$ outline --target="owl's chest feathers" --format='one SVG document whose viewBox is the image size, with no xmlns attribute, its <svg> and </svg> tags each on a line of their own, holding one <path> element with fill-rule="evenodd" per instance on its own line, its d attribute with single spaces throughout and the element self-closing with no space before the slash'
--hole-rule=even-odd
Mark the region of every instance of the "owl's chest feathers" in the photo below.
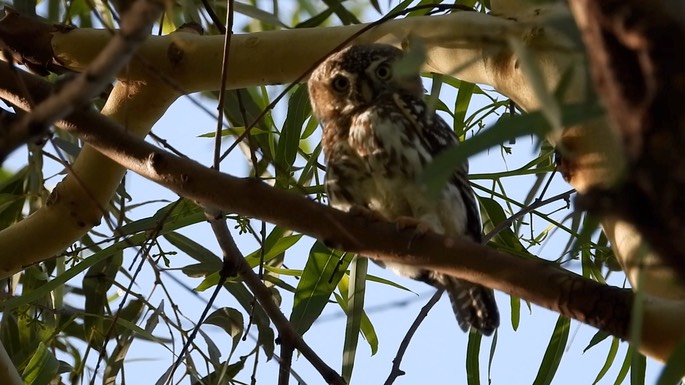
<svg viewBox="0 0 685 385">
<path fill-rule="evenodd" d="M 347 140 L 347 144 L 351 150 L 365 165 L 368 171 L 378 179 L 396 178 L 403 179 L 407 182 L 414 182 L 421 173 L 426 164 L 432 159 L 431 154 L 424 148 L 417 135 L 418 127 L 415 127 L 399 113 L 395 111 L 382 111 L 374 108 L 362 112 L 351 119 Z"/>
<path fill-rule="evenodd" d="M 425 194 L 417 180 L 431 159 L 430 153 L 424 148 L 417 135 L 415 127 L 411 127 L 408 121 L 396 112 L 388 112 L 371 109 L 353 116 L 349 123 L 348 136 L 336 143 L 340 152 L 359 168 L 365 177 L 349 182 L 353 185 L 347 186 L 363 196 L 368 208 L 384 215 L 390 220 L 400 216 L 414 216 L 426 210 L 422 208 L 417 211 L 418 206 L 425 206 Z"/>
</svg>

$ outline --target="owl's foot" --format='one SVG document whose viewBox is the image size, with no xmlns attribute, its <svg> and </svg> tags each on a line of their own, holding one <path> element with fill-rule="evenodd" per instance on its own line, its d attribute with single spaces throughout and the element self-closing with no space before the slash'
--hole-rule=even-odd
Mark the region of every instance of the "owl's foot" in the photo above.
<svg viewBox="0 0 685 385">
<path fill-rule="evenodd" d="M 366 219 L 369 222 L 384 222 L 388 220 L 379 213 L 371 210 L 365 207 L 357 205 L 352 205 L 348 212 L 353 215 L 359 217 Z"/>
<path fill-rule="evenodd" d="M 430 223 L 413 217 L 404 216 L 400 216 L 394 220 L 399 231 L 410 229 L 414 229 L 414 234 L 413 238 L 422 236 L 435 229 L 433 227 Z"/>
</svg>

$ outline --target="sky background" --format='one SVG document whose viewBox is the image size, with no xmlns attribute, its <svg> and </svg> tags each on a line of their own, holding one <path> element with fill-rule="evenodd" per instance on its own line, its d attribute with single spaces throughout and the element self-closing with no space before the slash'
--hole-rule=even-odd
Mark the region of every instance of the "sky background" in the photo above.
<svg viewBox="0 0 685 385">
<path fill-rule="evenodd" d="M 388 376 L 398 347 L 410 325 L 434 291 L 425 284 L 398 277 L 370 263 L 370 274 L 392 280 L 408 288 L 411 292 L 375 283 L 367 283 L 366 307 L 379 339 L 379 352 L 373 357 L 364 339 L 360 339 L 352 384 L 382 384 Z M 407 374 L 395 380 L 395 384 L 466 384 L 465 356 L 468 336 L 458 328 L 447 298 L 443 297 L 425 320 L 412 340 L 401 367 Z M 522 304 L 520 325 L 517 331 L 512 330 L 509 296 L 498 292 L 496 296 L 500 310 L 502 323 L 497 333 L 497 344 L 490 373 L 492 384 L 532 384 L 559 315 L 541 308 Z M 196 94 L 179 99 L 155 126 L 153 131 L 192 158 L 208 166 L 212 163 L 213 140 L 197 136 L 215 130 L 215 118 L 201 111 L 191 103 L 189 98 L 202 101 L 213 112 L 217 106 Z M 597 329 L 572 321 L 568 345 L 553 384 L 592 384 L 606 358 L 612 338 L 582 353 Z M 340 370 L 345 322 L 344 314 L 336 304 L 331 303 L 305 336 L 305 340 L 333 369 Z M 125 375 L 128 384 L 154 383 L 172 363 L 174 358 L 167 349 L 154 343 L 137 340 L 127 357 Z M 536 139 L 522 138 L 510 146 L 513 154 L 503 157 L 498 147 L 471 158 L 471 173 L 484 173 L 516 169 L 537 155 Z M 186 328 L 191 328 L 205 305 L 209 292 L 194 294 L 167 279 L 168 289 L 173 291 L 173 298 L 190 320 L 183 322 Z M 162 199 L 173 201 L 178 196 L 130 172 L 126 179 L 127 191 L 139 202 Z M 217 254 L 222 255 L 207 223 L 200 223 L 180 231 Z M 567 239 L 555 234 L 533 251 L 541 257 L 552 260 L 558 259 Z M 529 191 L 534 179 L 527 177 L 505 178 L 504 183 L 510 196 L 522 201 Z M 312 240 L 306 240 L 287 251 L 288 268 L 303 268 Z M 239 151 L 234 151 L 222 165 L 222 170 L 236 176 L 248 176 L 247 163 Z M 266 362 L 262 353 L 257 374 L 258 384 L 276 384 L 278 367 L 276 360 Z M 324 383 L 321 378 L 303 357 L 296 357 L 292 368 L 309 384 Z M 203 326 L 202 330 L 227 353 L 230 349 L 231 340 L 222 330 L 213 326 Z M 614 384 L 628 344 L 622 342 L 613 365 L 600 384 Z M 481 383 L 487 384 L 488 362 L 492 338 L 484 338 L 481 347 Z M 147 265 L 135 284 L 134 291 L 149 294 L 154 277 Z M 257 245 L 252 237 L 233 232 L 238 245 L 245 255 L 255 250 Z M 165 204 L 151 204 L 134 209 L 133 218 L 143 218 L 152 214 Z M 545 197 L 549 197 L 568 190 L 569 186 L 557 175 Z M 654 384 L 662 366 L 648 359 L 646 384 Z M 26 163 L 25 151 L 17 151 L 6 164 L 6 168 L 17 169 Z M 214 307 L 227 306 L 242 309 L 224 290 L 215 302 Z M 202 280 L 190 278 L 177 271 L 171 273 L 187 286 L 195 288 Z M 181 267 L 194 261 L 180 253 L 172 258 L 172 266 Z M 448 87 L 443 87 L 442 100 L 448 105 L 454 105 L 455 93 Z M 231 362 L 250 351 L 255 343 L 241 343 Z M 283 303 L 281 307 L 288 317 L 292 307 L 292 295 L 283 292 Z M 625 285 L 623 275 L 615 272 L 609 282 L 620 287 Z M 285 107 L 283 103 L 273 114 L 277 122 L 283 122 Z M 237 378 L 249 384 L 251 369 L 245 369 Z M 158 289 L 149 299 L 155 305 L 164 299 Z M 48 162 L 46 175 L 61 170 L 56 164 Z M 161 324 L 155 331 L 155 335 L 168 336 L 167 330 Z M 364 22 L 378 19 L 377 13 L 370 13 L 363 16 Z M 470 112 L 477 110 L 484 103 L 484 99 L 472 103 Z M 542 210 L 548 212 L 564 206 L 561 201 Z M 236 25 L 241 26 L 247 21 L 243 16 L 237 16 Z M 563 210 L 555 217 L 562 218 L 570 214 L 572 210 Z M 134 253 L 128 252 L 124 265 L 129 266 Z M 283 277 L 285 281 L 296 287 L 297 281 L 291 277 Z M 82 297 L 70 296 L 67 301 L 82 301 Z M 52 187 L 61 177 L 56 177 L 48 183 Z M 310 140 L 313 144 L 320 135 L 318 131 Z M 539 221 L 535 229 L 541 230 L 545 224 Z M 483 122 L 490 125 L 495 118 L 489 118 Z M 487 186 L 490 181 L 474 181 Z M 246 364 L 252 368 L 252 359 Z"/>
</svg>

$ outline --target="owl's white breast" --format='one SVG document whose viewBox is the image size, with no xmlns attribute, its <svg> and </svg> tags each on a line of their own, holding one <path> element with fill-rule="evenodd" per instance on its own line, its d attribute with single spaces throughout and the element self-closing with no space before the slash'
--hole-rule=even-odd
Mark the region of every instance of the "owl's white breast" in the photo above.
<svg viewBox="0 0 685 385">
<path fill-rule="evenodd" d="M 435 197 L 428 196 L 418 181 L 425 167 L 433 158 L 431 153 L 425 147 L 419 136 L 420 127 L 412 126 L 412 122 L 396 111 L 381 114 L 378 108 L 371 108 L 355 116 L 350 127 L 348 141 L 350 146 L 366 167 L 373 179 L 372 187 L 366 192 L 368 205 L 370 209 L 380 213 L 391 220 L 401 217 L 413 217 L 430 224 L 434 231 L 454 235 L 461 235 L 465 233 L 466 213 L 463 200 L 458 189 L 451 185 L 447 185 L 442 193 Z"/>
</svg>

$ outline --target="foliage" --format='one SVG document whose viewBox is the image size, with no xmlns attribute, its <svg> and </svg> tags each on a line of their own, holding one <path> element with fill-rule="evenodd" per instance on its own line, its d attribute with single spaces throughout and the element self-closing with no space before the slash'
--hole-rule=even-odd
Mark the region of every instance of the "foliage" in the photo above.
<svg viewBox="0 0 685 385">
<path fill-rule="evenodd" d="M 150 374 L 144 382 L 164 383 L 180 346 L 196 326 L 201 338 L 194 341 L 184 363 L 190 384 L 246 383 L 261 366 L 272 365 L 258 360 L 274 358 L 278 340 L 272 324 L 243 282 L 234 277 L 224 284 L 224 293 L 207 319 L 198 326 L 198 304 L 205 305 L 200 293 L 217 285 L 222 261 L 213 242 L 200 234 L 207 232 L 204 213 L 194 203 L 162 192 L 149 194 L 131 185 L 144 181 L 128 176 L 113 197 L 103 224 L 54 259 L 28 268 L 5 282 L 0 337 L 26 383 L 41 385 L 56 381 L 75 383 L 90 381 L 119 382 L 135 350 L 153 343 L 168 351 L 161 365 L 170 369 Z M 331 316 L 338 305 L 347 319 L 345 328 L 329 338 L 343 341 L 342 373 L 354 383 L 364 383 L 364 379 L 351 376 L 355 358 L 369 360 L 364 343 L 374 355 L 382 344 L 398 345 L 399 341 L 380 340 L 375 329 L 393 327 L 373 321 L 364 299 L 367 283 L 374 282 L 396 296 L 408 292 L 402 285 L 373 275 L 364 261 L 287 230 L 254 219 L 228 214 L 228 220 L 251 267 L 257 269 L 297 331 L 307 337 L 322 317 Z M 428 188 L 441 185 L 454 162 L 485 151 L 498 169 L 471 174 L 480 201 L 486 234 L 537 199 L 548 198 L 546 181 L 554 175 L 554 155 L 549 143 L 541 138 L 554 127 L 545 112 L 523 114 L 505 97 L 477 85 L 442 76 L 425 74 L 426 83 L 435 91 L 435 108 L 450 121 L 466 143 L 440 160 L 424 177 Z M 306 86 L 295 86 L 275 109 L 262 114 L 284 87 L 260 87 L 228 91 L 222 108 L 229 125 L 221 133 L 226 151 L 225 169 L 230 173 L 246 173 L 281 188 L 303 194 L 319 202 L 326 202 L 319 132 L 307 100 Z M 597 223 L 570 210 L 567 201 L 534 210 L 490 236 L 490 246 L 524 258 L 546 258 L 602 283 L 610 276 L 613 259 L 606 240 L 597 230 Z M 251 32 L 293 28 L 309 28 L 370 21 L 420 5 L 425 7 L 407 13 L 407 17 L 431 13 L 433 1 L 402 1 L 390 8 L 386 2 L 298 1 L 268 3 L 254 0 L 236 4 L 236 31 Z M 57 131 L 49 146 L 30 145 L 22 156 L 15 156 L 0 176 L 0 228 L 9 227 L 47 202 L 47 193 L 81 143 Z M 72 23 L 80 27 L 116 26 L 118 4 L 98 2 L 95 9 L 84 0 L 65 2 L 50 0 L 37 7 L 39 15 L 55 22 Z M 559 317 L 543 357 L 530 357 L 531 365 L 540 362 L 535 384 L 550 384 L 569 344 L 570 320 Z M 167 34 L 188 20 L 201 23 L 210 34 L 218 31 L 201 4 L 184 0 L 169 9 L 159 29 Z M 470 334 L 466 362 L 469 384 L 480 384 L 479 354 L 487 349 L 479 335 Z M 592 119 L 602 112 L 590 100 L 587 105 L 560 106 L 563 123 Z M 604 345 L 610 349 L 595 381 L 604 378 L 617 355 L 618 341 L 600 334 L 588 344 L 588 349 Z M 523 322 L 520 299 L 510 298 L 511 327 L 516 330 Z M 630 349 L 614 383 L 621 383 L 630 367 L 641 367 Z M 218 93 L 190 97 L 196 103 L 214 108 Z M 195 140 L 206 148 L 215 134 L 203 126 Z M 464 0 L 455 3 L 484 13 L 490 3 Z M 218 20 L 225 20 L 227 8 L 218 2 L 214 8 Z M 166 127 L 156 127 L 156 134 L 177 143 Z M 487 373 L 490 378 L 497 344 L 492 343 Z M 549 191 L 566 189 L 556 176 Z M 18 9 L 31 10 L 30 1 L 17 1 Z M 629 380 L 635 385 L 644 381 L 644 371 Z M 455 324 L 440 333 L 455 333 Z M 317 377 L 309 376 L 303 380 L 318 383 Z M 216 326 L 226 335 L 217 337 Z M 198 159 L 198 154 L 187 152 L 187 156 Z M 188 113 L 203 115 L 199 108 Z M 522 165 L 509 169 L 508 162 Z M 127 382 L 141 382 L 128 376 Z"/>
</svg>

